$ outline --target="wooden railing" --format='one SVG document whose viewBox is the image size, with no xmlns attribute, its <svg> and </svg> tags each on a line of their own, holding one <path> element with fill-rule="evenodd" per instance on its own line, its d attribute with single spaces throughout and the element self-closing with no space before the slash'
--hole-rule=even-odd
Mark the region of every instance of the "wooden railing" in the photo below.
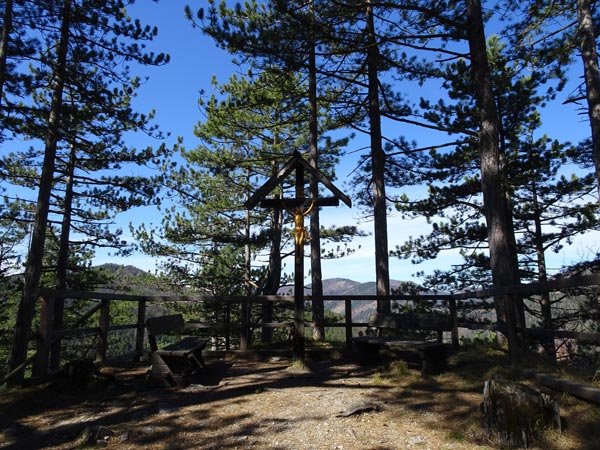
<svg viewBox="0 0 600 450">
<path fill-rule="evenodd" d="M 99 336 L 96 352 L 97 362 L 106 360 L 108 349 L 108 332 L 129 329 L 135 330 L 135 354 L 139 356 L 143 355 L 146 312 L 147 306 L 152 303 L 189 302 L 213 302 L 240 306 L 242 320 L 235 324 L 212 324 L 200 323 L 190 324 L 194 327 L 213 331 L 217 328 L 238 329 L 240 336 L 239 348 L 246 351 L 248 347 L 248 334 L 250 329 L 260 327 L 266 328 L 293 327 L 293 321 L 280 323 L 250 323 L 248 314 L 243 313 L 249 303 L 256 304 L 268 302 L 293 303 L 294 296 L 256 296 L 252 297 L 238 296 L 140 296 L 106 292 L 60 291 L 48 289 L 40 289 L 39 294 L 42 299 L 41 319 L 39 332 L 34 337 L 37 341 L 36 366 L 47 367 L 52 345 L 66 337 L 80 336 L 91 333 Z M 325 295 L 321 298 L 325 301 L 344 301 L 344 323 L 324 322 L 323 327 L 343 327 L 345 331 L 345 340 L 349 344 L 356 328 L 365 328 L 367 323 L 352 322 L 352 301 L 375 301 L 384 299 L 391 301 L 435 301 L 445 303 L 452 318 L 454 326 L 450 337 L 453 344 L 458 345 L 458 328 L 504 331 L 498 324 L 479 324 L 457 320 L 461 301 L 488 298 L 498 295 L 514 294 L 524 296 L 536 295 L 547 292 L 591 286 L 600 286 L 600 275 L 589 275 L 491 290 L 469 291 L 459 293 L 410 295 L 406 294 L 382 297 L 374 295 L 342 296 Z M 99 301 L 99 303 L 78 320 L 75 326 L 82 325 L 98 311 L 98 326 L 73 329 L 54 330 L 50 318 L 51 305 L 55 298 L 84 299 Z M 137 323 L 125 325 L 110 325 L 110 304 L 116 301 L 137 302 Z M 537 328 L 518 328 L 519 333 L 541 337 L 572 338 L 595 342 L 600 342 L 600 334 L 561 330 L 552 330 Z M 305 301 L 310 301 L 311 297 L 307 296 Z"/>
</svg>

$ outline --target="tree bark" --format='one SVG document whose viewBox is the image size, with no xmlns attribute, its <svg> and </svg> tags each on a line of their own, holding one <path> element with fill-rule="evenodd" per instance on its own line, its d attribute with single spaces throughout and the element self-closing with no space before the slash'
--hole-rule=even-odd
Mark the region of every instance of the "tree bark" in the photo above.
<svg viewBox="0 0 600 450">
<path fill-rule="evenodd" d="M 65 191 L 62 221 L 58 256 L 57 260 L 56 287 L 57 290 L 64 290 L 68 288 L 67 279 L 69 256 L 69 248 L 74 191 L 74 175 L 76 160 L 76 150 L 73 143 L 71 146 L 65 182 Z M 64 322 L 64 297 L 54 298 L 53 313 L 53 329 L 56 330 L 62 329 Z M 61 351 L 61 341 L 58 340 L 52 345 L 50 363 L 50 369 L 55 370 L 60 367 Z"/>
<path fill-rule="evenodd" d="M 282 211 L 278 208 L 274 208 L 271 218 L 271 225 L 272 231 L 267 278 L 265 287 L 263 292 L 267 295 L 276 294 L 281 284 L 281 250 L 282 228 Z M 268 323 L 273 321 L 273 302 L 264 302 L 261 307 L 262 322 Z M 273 329 L 263 327 L 261 334 L 261 342 L 272 342 Z M 277 167 L 273 166 L 274 173 L 276 173 Z"/>
<path fill-rule="evenodd" d="M 547 273 L 547 268 L 544 249 L 544 244 L 541 219 L 540 220 L 541 213 L 538 201 L 537 192 L 537 186 L 532 182 L 533 203 L 534 207 L 533 211 L 535 215 L 534 220 L 535 229 L 534 233 L 538 272 L 538 282 L 545 282 L 548 280 Z M 540 296 L 540 305 L 542 321 L 542 327 L 546 329 L 554 329 L 551 307 L 550 292 L 543 292 Z M 552 361 L 556 363 L 556 351 L 554 337 L 546 337 L 541 340 L 541 344 L 547 357 Z"/>
<path fill-rule="evenodd" d="M 62 18 L 60 39 L 57 52 L 56 67 L 54 75 L 51 105 L 48 121 L 48 130 L 46 135 L 44 159 L 40 181 L 32 236 L 26 266 L 24 284 L 21 301 L 18 309 L 12 348 L 9 363 L 9 372 L 20 367 L 9 382 L 11 384 L 19 384 L 23 381 L 27 356 L 28 345 L 37 297 L 37 291 L 41 277 L 47 225 L 55 165 L 55 161 L 57 145 L 60 138 L 60 126 L 63 103 L 63 93 L 65 82 L 71 11 L 71 0 L 65 0 Z"/>
<path fill-rule="evenodd" d="M 592 138 L 593 154 L 597 180 L 598 180 L 598 197 L 600 202 L 600 70 L 591 9 L 589 0 L 577 0 L 577 14 L 579 26 L 580 49 L 584 67 L 584 75 L 586 86 L 586 92 L 588 107 L 588 113 L 590 122 Z"/>
<path fill-rule="evenodd" d="M 487 380 L 484 384 L 483 400 L 481 405 L 482 419 L 483 424 L 489 436 L 498 440 L 498 444 L 528 448 L 538 439 L 542 436 L 546 428 L 555 427 L 560 431 L 561 427 L 560 410 L 559 405 L 547 395 L 542 393 L 538 390 L 523 384 L 500 380 Z"/>
<path fill-rule="evenodd" d="M 390 292 L 388 243 L 387 230 L 387 207 L 385 185 L 385 155 L 382 143 L 381 120 L 381 112 L 379 94 L 378 68 L 379 62 L 379 50 L 375 32 L 372 1 L 367 0 L 367 38 L 368 42 L 367 57 L 368 83 L 368 113 L 370 125 L 370 134 L 372 169 L 373 194 L 374 202 L 374 229 L 377 295 L 387 296 Z M 380 299 L 377 303 L 377 311 L 382 313 L 389 312 L 391 308 L 390 301 Z"/>
<path fill-rule="evenodd" d="M 324 320 L 323 287 L 322 282 L 320 227 L 320 211 L 319 207 L 314 207 L 310 214 L 310 236 L 311 284 L 313 327 L 313 340 L 320 341 L 325 339 Z M 309 117 L 310 151 L 310 165 L 318 171 L 318 160 L 319 156 L 318 145 L 318 109 L 316 67 L 316 56 L 314 34 L 314 25 L 310 29 L 309 56 L 309 104 L 310 108 Z M 319 195 L 318 179 L 311 177 L 310 182 L 310 193 L 312 199 L 317 199 Z M 310 6 L 311 22 L 314 18 L 314 4 L 311 0 Z"/>
<path fill-rule="evenodd" d="M 4 12 L 3 24 L 0 39 L 0 105 L 2 104 L 3 90 L 7 75 L 6 71 L 7 69 L 7 62 L 8 44 L 10 33 L 12 26 L 12 18 L 13 4 L 12 0 L 6 0 Z"/>
<path fill-rule="evenodd" d="M 467 21 L 466 26 L 471 62 L 471 73 L 477 89 L 477 104 L 480 116 L 480 131 L 479 138 L 482 186 L 490 255 L 493 287 L 513 286 L 519 284 L 510 248 L 510 232 L 512 228 L 508 222 L 507 206 L 502 186 L 504 185 L 500 168 L 499 149 L 499 125 L 497 111 L 493 96 L 481 4 L 479 0 L 466 0 L 467 10 Z M 519 353 L 516 320 L 515 295 L 506 295 L 495 299 L 497 313 L 500 318 L 503 310 L 507 328 L 507 336 L 511 363 L 516 365 Z"/>
</svg>

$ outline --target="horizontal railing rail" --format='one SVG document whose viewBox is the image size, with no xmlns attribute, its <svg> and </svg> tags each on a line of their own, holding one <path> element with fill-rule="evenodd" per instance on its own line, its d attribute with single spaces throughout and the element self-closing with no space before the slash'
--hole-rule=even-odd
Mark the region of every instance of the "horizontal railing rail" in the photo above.
<svg viewBox="0 0 600 450">
<path fill-rule="evenodd" d="M 38 366 L 47 365 L 51 345 L 62 339 L 92 334 L 98 335 L 99 341 L 96 357 L 99 361 L 105 360 L 108 348 L 108 333 L 121 330 L 135 330 L 135 353 L 142 356 L 144 349 L 144 341 L 146 310 L 147 305 L 165 303 L 211 303 L 233 305 L 275 303 L 294 304 L 294 295 L 229 296 L 189 295 L 138 295 L 101 291 L 57 290 L 42 287 L 38 292 L 43 301 L 39 331 L 32 336 L 38 341 L 38 358 L 41 362 Z M 458 328 L 506 332 L 506 324 L 500 323 L 480 322 L 458 318 L 458 312 L 461 302 L 476 299 L 480 300 L 505 295 L 534 296 L 549 292 L 595 286 L 600 286 L 600 274 L 593 274 L 500 288 L 459 292 L 415 294 L 396 294 L 387 296 L 369 295 L 324 295 L 319 298 L 324 301 L 337 301 L 344 302 L 343 319 L 336 321 L 328 320 L 321 324 L 307 321 L 306 326 L 323 326 L 327 328 L 345 328 L 345 341 L 350 344 L 355 328 L 364 328 L 369 325 L 363 321 L 352 322 L 353 302 L 386 300 L 391 301 L 430 301 L 446 303 L 454 324 L 451 339 L 454 344 L 458 346 Z M 88 300 L 99 302 L 76 322 L 77 329 L 54 329 L 50 317 L 49 303 L 57 298 Z M 213 333 L 239 331 L 241 336 L 245 330 L 263 328 L 290 328 L 294 326 L 292 320 L 275 322 L 251 322 L 247 319 L 237 323 L 224 323 L 188 322 L 187 327 Z M 518 332 L 524 335 L 549 338 L 574 339 L 600 343 L 600 334 L 588 332 L 534 328 L 517 328 Z M 138 302 L 137 320 L 136 324 L 110 324 L 110 302 Z M 87 321 L 99 311 L 99 325 L 95 327 L 86 326 Z M 305 301 L 309 302 L 314 298 L 307 294 Z M 240 349 L 247 350 L 241 340 Z M 491 302 L 485 306 L 493 306 Z M 469 308 L 476 305 L 468 304 Z"/>
</svg>

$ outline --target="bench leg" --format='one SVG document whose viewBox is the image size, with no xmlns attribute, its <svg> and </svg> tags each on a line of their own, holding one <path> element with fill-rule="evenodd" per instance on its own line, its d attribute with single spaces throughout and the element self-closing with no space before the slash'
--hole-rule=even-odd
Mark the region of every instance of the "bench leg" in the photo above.
<svg viewBox="0 0 600 450">
<path fill-rule="evenodd" d="M 205 363 L 202 356 L 202 351 L 198 352 L 194 352 L 190 354 L 188 358 L 191 364 L 194 368 L 194 371 L 205 368 Z"/>
<path fill-rule="evenodd" d="M 369 362 L 374 360 L 378 358 L 381 347 L 380 345 L 370 343 L 360 342 L 354 342 L 355 345 L 359 353 L 361 362 Z"/>
<path fill-rule="evenodd" d="M 421 370 L 423 374 L 438 374 L 444 371 L 446 367 L 447 352 L 446 348 L 432 348 L 430 349 L 423 349 L 419 350 L 419 355 L 422 360 L 422 368 Z"/>
</svg>

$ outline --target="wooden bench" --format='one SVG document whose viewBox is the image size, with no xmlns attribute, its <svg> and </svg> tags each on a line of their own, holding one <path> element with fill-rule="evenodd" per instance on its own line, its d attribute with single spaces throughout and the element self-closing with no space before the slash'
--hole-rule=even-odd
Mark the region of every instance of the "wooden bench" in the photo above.
<svg viewBox="0 0 600 450">
<path fill-rule="evenodd" d="M 452 320 L 450 316 L 442 315 L 412 314 L 386 314 L 378 313 L 369 317 L 369 327 L 378 329 L 378 333 L 374 336 L 369 335 L 354 337 L 353 342 L 357 348 L 364 357 L 372 357 L 378 355 L 380 350 L 386 349 L 409 362 L 416 360 L 420 365 L 422 373 L 438 373 L 444 370 L 451 345 L 442 342 L 443 332 L 452 330 Z M 427 337 L 415 337 L 397 336 L 402 332 L 417 331 L 436 332 L 434 339 Z"/>
<path fill-rule="evenodd" d="M 146 327 L 151 350 L 150 357 L 151 369 L 148 375 L 147 384 L 151 386 L 170 387 L 181 387 L 189 384 L 189 377 L 205 367 L 202 352 L 208 341 L 194 337 L 180 338 L 185 329 L 184 319 L 181 314 L 170 315 L 150 318 L 146 319 Z M 157 343 L 157 337 L 161 335 L 170 335 L 175 334 L 179 341 L 159 349 Z"/>
</svg>

